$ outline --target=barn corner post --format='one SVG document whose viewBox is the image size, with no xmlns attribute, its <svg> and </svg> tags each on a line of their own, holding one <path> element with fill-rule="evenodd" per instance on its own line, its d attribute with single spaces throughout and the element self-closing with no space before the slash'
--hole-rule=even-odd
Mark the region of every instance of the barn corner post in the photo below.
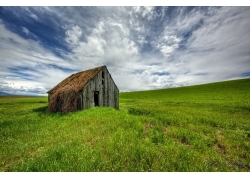
<svg viewBox="0 0 250 180">
<path fill-rule="evenodd" d="M 119 90 L 118 88 L 117 97 L 117 110 L 119 110 Z"/>
</svg>

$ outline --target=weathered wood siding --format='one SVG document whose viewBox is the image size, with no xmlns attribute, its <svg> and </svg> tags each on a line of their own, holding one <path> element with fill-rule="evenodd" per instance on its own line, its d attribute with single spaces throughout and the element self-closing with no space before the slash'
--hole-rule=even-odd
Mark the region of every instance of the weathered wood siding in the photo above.
<svg viewBox="0 0 250 180">
<path fill-rule="evenodd" d="M 99 106 L 104 106 L 113 107 L 117 109 L 119 109 L 119 90 L 113 80 L 111 76 L 106 67 L 103 67 L 101 71 L 89 82 L 79 94 L 79 98 L 82 102 L 81 109 L 86 109 L 95 106 L 94 96 L 94 92 L 97 91 L 99 92 Z"/>
</svg>

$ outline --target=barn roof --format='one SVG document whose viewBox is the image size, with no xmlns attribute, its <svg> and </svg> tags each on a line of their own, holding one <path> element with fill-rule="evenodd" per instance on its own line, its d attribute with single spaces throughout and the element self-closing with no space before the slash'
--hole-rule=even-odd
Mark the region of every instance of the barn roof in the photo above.
<svg viewBox="0 0 250 180">
<path fill-rule="evenodd" d="M 91 69 L 79 72 L 71 75 L 62 81 L 57 85 L 46 93 L 53 93 L 67 86 L 68 87 L 72 87 L 77 88 L 78 91 L 82 90 L 86 84 L 94 78 L 100 71 L 105 66 L 102 66 L 98 67 Z"/>
</svg>

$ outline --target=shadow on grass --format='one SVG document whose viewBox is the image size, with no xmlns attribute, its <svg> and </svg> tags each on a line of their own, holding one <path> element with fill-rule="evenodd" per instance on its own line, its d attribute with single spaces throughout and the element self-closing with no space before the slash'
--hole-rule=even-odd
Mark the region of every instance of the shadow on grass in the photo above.
<svg viewBox="0 0 250 180">
<path fill-rule="evenodd" d="M 47 103 L 49 102 L 43 101 L 39 101 L 36 103 Z"/>
<path fill-rule="evenodd" d="M 244 106 L 238 106 L 236 109 L 244 113 L 250 113 L 250 107 Z"/>
<path fill-rule="evenodd" d="M 44 113 L 48 113 L 47 110 L 48 106 L 42 106 L 44 107 L 35 108 L 34 107 L 33 112 Z"/>
<path fill-rule="evenodd" d="M 41 106 L 43 107 L 35 108 L 32 110 L 33 112 L 39 114 L 39 116 L 45 115 L 48 116 L 53 116 L 58 115 L 58 113 L 54 113 L 47 111 L 48 106 Z M 61 114 L 60 112 L 59 114 Z"/>
<path fill-rule="evenodd" d="M 32 110 L 34 113 L 38 113 L 41 117 L 41 115 L 52 116 L 59 116 L 57 115 L 62 116 L 67 115 L 67 113 L 57 112 L 51 112 L 47 111 L 48 106 L 41 106 L 43 107 L 35 108 Z"/>
</svg>

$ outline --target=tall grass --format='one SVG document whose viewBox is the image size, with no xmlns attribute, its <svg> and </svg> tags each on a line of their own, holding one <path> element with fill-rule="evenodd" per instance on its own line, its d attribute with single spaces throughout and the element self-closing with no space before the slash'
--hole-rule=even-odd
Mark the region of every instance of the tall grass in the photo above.
<svg viewBox="0 0 250 180">
<path fill-rule="evenodd" d="M 211 84 L 170 89 L 124 93 L 120 93 L 120 110 L 104 107 L 96 107 L 86 110 L 66 114 L 46 112 L 47 104 L 47 97 L 0 97 L 0 171 L 37 171 L 41 172 L 48 171 L 79 171 L 83 172 L 112 171 L 161 171 L 165 172 L 176 171 L 250 171 L 250 79 L 245 79 Z"/>
</svg>

